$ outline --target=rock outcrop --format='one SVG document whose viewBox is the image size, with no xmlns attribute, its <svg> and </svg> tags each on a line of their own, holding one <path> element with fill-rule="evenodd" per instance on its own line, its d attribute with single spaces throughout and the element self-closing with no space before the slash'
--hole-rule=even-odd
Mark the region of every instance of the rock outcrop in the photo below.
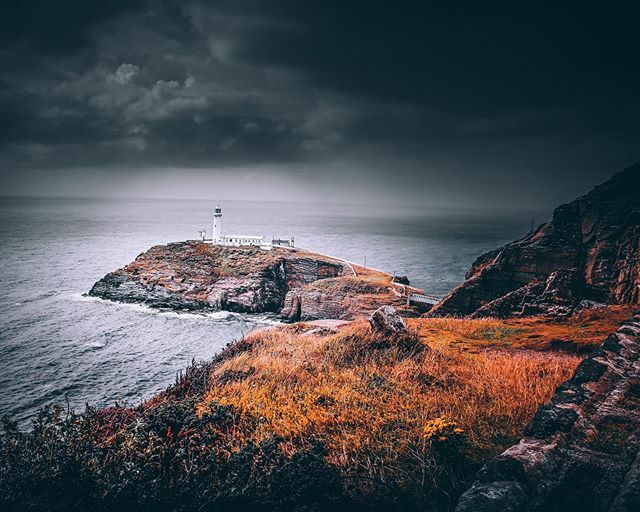
<svg viewBox="0 0 640 512">
<path fill-rule="evenodd" d="M 483 467 L 473 485 L 459 500 L 456 512 L 522 511 L 527 512 L 557 512 L 575 510 L 594 512 L 627 512 L 640 510 L 640 311 L 604 341 L 600 349 L 582 362 L 571 379 L 559 387 L 550 403 L 540 407 L 519 444 L 508 449 Z"/>
<path fill-rule="evenodd" d="M 385 334 L 394 335 L 405 332 L 407 329 L 405 322 L 393 306 L 382 306 L 372 313 L 369 319 L 369 321 L 373 331 Z"/>
<path fill-rule="evenodd" d="M 501 317 L 540 314 L 565 315 L 592 303 L 625 304 L 640 304 L 640 173 L 640 163 L 623 171 L 585 195 L 556 209 L 551 220 L 523 238 L 479 257 L 466 276 L 466 280 L 429 312 L 431 316 L 454 315 L 497 316 Z"/>
<path fill-rule="evenodd" d="M 196 241 L 189 241 L 153 247 L 140 255 L 130 264 L 103 277 L 89 290 L 89 295 L 120 302 L 141 303 L 154 307 L 176 310 L 205 311 L 222 310 L 251 313 L 269 312 L 280 313 L 284 319 L 291 320 L 331 318 L 346 319 L 371 311 L 382 304 L 401 302 L 391 291 L 391 276 L 381 275 L 382 281 L 387 280 L 388 285 L 377 285 L 354 276 L 352 268 L 338 260 L 300 250 L 275 249 L 268 251 L 250 247 L 221 247 Z"/>
<path fill-rule="evenodd" d="M 415 315 L 415 311 L 411 308 L 407 308 L 402 298 L 393 293 L 390 282 L 386 283 L 353 276 L 322 279 L 301 287 L 292 288 L 285 296 L 281 316 L 291 321 L 320 319 L 324 318 L 343 319 L 350 319 L 362 314 L 368 314 L 383 304 L 392 304 L 409 316 Z"/>
</svg>

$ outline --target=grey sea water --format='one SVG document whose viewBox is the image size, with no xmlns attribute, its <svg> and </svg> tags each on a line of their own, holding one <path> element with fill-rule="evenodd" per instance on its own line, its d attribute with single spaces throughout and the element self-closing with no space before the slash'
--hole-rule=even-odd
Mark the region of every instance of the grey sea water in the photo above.
<svg viewBox="0 0 640 512">
<path fill-rule="evenodd" d="M 127 401 L 136 404 L 172 383 L 177 372 L 192 361 L 213 357 L 226 343 L 252 330 L 276 322 L 267 316 L 218 313 L 207 315 L 179 314 L 151 310 L 142 306 L 124 305 L 83 297 L 95 281 L 108 272 L 124 265 L 152 245 L 193 238 L 202 227 L 210 234 L 213 203 L 203 201 L 62 199 L 0 199 L 0 416 L 9 415 L 25 427 L 41 405 L 55 402 L 81 409 L 85 403 L 104 405 Z M 461 281 L 472 260 L 483 252 L 524 234 L 529 229 L 532 212 L 432 210 L 421 211 L 335 205 L 228 201 L 223 203 L 225 232 L 282 237 L 295 236 L 298 246 L 348 259 L 391 272 L 408 275 L 413 284 L 432 294 L 443 295 Z"/>
</svg>

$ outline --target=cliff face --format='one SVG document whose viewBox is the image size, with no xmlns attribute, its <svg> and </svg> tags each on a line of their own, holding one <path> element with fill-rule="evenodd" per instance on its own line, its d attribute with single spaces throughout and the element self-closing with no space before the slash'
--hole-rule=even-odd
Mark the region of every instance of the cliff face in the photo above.
<svg viewBox="0 0 640 512">
<path fill-rule="evenodd" d="M 93 286 L 88 295 L 121 302 L 141 303 L 160 308 L 199 311 L 223 310 L 248 313 L 267 312 L 281 313 L 285 319 L 350 318 L 386 303 L 399 302 L 387 285 L 365 290 L 364 285 L 348 287 L 343 279 L 359 282 L 350 267 L 337 260 L 303 251 L 278 250 L 266 251 L 255 248 L 219 247 L 193 241 L 153 247 L 122 268 L 106 275 Z M 359 299 L 371 292 L 375 299 L 368 309 L 366 300 Z M 340 285 L 319 287 L 319 281 L 330 281 Z M 329 293 L 319 294 L 314 292 L 323 289 Z"/>
<path fill-rule="evenodd" d="M 266 311 L 276 311 L 286 285 L 283 262 L 275 258 L 265 257 L 255 249 L 249 249 L 243 252 L 231 250 L 226 251 L 197 242 L 186 242 L 153 247 L 140 255 L 130 264 L 105 276 L 91 288 L 89 295 L 122 302 L 143 303 L 156 307 L 189 310 L 224 309 L 249 312 Z M 252 262 L 251 267 L 239 265 L 241 261 Z M 336 273 L 340 271 L 336 266 Z"/>
<path fill-rule="evenodd" d="M 585 195 L 556 209 L 552 220 L 523 238 L 479 257 L 466 276 L 466 280 L 431 311 L 430 315 L 514 316 L 547 313 L 557 315 L 569 314 L 592 301 L 613 304 L 625 303 L 640 304 L 640 164 L 635 164 Z"/>
<path fill-rule="evenodd" d="M 456 512 L 510 511 L 547 512 L 574 510 L 597 512 L 624 512 L 640 509 L 640 310 L 616 332 L 607 338 L 600 349 L 582 362 L 571 379 L 559 387 L 550 403 L 540 407 L 521 441 L 490 462 L 480 471 L 474 484 L 460 499 Z"/>
<path fill-rule="evenodd" d="M 293 321 L 304 319 L 315 319 L 324 318 L 347 319 L 372 311 L 382 304 L 394 304 L 406 313 L 406 308 L 398 297 L 391 294 L 388 285 L 372 282 L 354 277 L 349 276 L 345 277 L 319 280 L 300 288 L 294 288 L 287 292 L 281 314 L 286 318 Z"/>
</svg>

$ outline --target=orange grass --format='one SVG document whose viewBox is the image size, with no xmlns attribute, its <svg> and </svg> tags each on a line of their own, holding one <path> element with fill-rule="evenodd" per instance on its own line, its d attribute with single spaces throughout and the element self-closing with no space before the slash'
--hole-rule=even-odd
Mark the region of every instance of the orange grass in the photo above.
<svg viewBox="0 0 640 512">
<path fill-rule="evenodd" d="M 532 317 L 504 320 L 492 318 L 471 319 L 467 318 L 424 318 L 407 321 L 417 331 L 422 341 L 432 346 L 456 348 L 476 352 L 489 348 L 529 349 L 534 350 L 562 350 L 570 352 L 585 353 L 599 345 L 607 335 L 615 330 L 633 311 L 629 306 L 610 306 L 587 310 L 575 316 L 565 319 L 551 319 L 543 317 Z"/>
<path fill-rule="evenodd" d="M 234 407 L 237 415 L 233 429 L 225 435 L 225 447 L 233 452 L 249 440 L 259 442 L 275 435 L 283 437 L 283 450 L 290 454 L 321 440 L 328 449 L 328 460 L 348 471 L 363 472 L 384 480 L 390 478 L 423 479 L 434 443 L 446 443 L 462 436 L 466 441 L 464 453 L 477 462 L 482 462 L 516 441 L 540 404 L 548 400 L 557 386 L 570 376 L 581 359 L 580 355 L 559 351 L 540 352 L 554 335 L 576 333 L 587 343 L 615 328 L 618 312 L 613 312 L 605 327 L 595 325 L 596 320 L 587 317 L 563 324 L 536 319 L 521 320 L 416 319 L 410 321 L 412 334 L 401 340 L 385 340 L 372 333 L 366 320 L 356 321 L 327 336 L 307 335 L 290 326 L 252 333 L 247 339 L 253 348 L 225 361 L 214 370 L 209 391 L 198 408 L 202 415 L 215 403 Z"/>
</svg>

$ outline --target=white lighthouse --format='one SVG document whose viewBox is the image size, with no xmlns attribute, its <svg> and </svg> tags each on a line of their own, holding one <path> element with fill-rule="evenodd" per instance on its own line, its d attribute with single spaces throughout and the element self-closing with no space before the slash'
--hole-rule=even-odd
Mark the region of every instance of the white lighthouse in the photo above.
<svg viewBox="0 0 640 512">
<path fill-rule="evenodd" d="M 294 247 L 294 241 L 292 237 L 290 240 L 274 239 L 270 242 L 266 241 L 264 236 L 258 236 L 223 234 L 222 221 L 222 209 L 219 203 L 214 209 L 212 237 L 207 239 L 205 230 L 198 231 L 198 239 L 203 242 L 219 246 L 234 247 L 260 247 L 261 249 L 270 250 L 275 247 Z"/>
<path fill-rule="evenodd" d="M 213 228 L 212 235 L 212 240 L 214 244 L 219 242 L 223 240 L 222 221 L 222 210 L 219 203 L 214 210 Z"/>
</svg>

